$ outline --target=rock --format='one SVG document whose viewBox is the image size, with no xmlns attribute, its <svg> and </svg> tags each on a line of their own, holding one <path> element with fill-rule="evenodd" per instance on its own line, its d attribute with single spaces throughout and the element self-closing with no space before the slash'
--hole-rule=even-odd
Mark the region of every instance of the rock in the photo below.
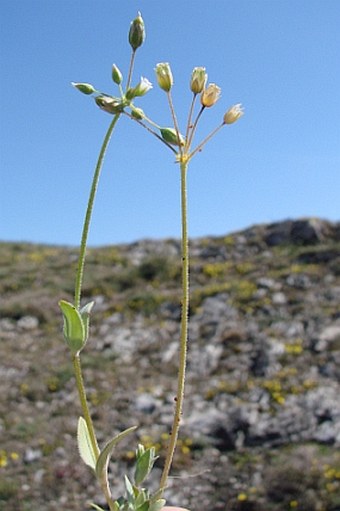
<svg viewBox="0 0 340 511">
<path fill-rule="evenodd" d="M 24 459 L 25 463 L 30 463 L 34 462 L 38 460 L 42 457 L 42 452 L 40 449 L 28 448 L 25 451 L 24 455 Z"/>
<path fill-rule="evenodd" d="M 140 412 L 148 414 L 152 414 L 156 408 L 159 403 L 159 401 L 154 398 L 151 394 L 145 393 L 143 393 L 138 395 L 134 401 L 134 406 L 137 411 Z"/>
<path fill-rule="evenodd" d="M 32 330 L 36 329 L 39 325 L 39 321 L 37 317 L 31 316 L 23 316 L 18 320 L 17 324 L 20 329 L 25 330 Z"/>
</svg>

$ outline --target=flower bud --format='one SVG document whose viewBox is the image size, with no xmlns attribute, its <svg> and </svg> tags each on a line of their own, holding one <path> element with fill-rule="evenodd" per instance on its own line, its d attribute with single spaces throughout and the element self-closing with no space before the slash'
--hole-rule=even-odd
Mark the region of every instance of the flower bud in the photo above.
<svg viewBox="0 0 340 511">
<path fill-rule="evenodd" d="M 191 91 L 195 94 L 201 93 L 203 90 L 205 86 L 207 79 L 207 74 L 204 67 L 195 67 L 193 70 L 190 83 L 190 87 Z"/>
<path fill-rule="evenodd" d="M 144 22 L 140 13 L 139 11 L 138 14 L 136 18 L 131 22 L 129 33 L 129 42 L 133 50 L 134 51 L 142 45 L 145 39 L 145 27 Z"/>
<path fill-rule="evenodd" d="M 171 70 L 169 63 L 158 63 L 155 68 L 156 76 L 158 84 L 162 90 L 168 92 L 171 90 L 173 83 L 173 78 Z"/>
<path fill-rule="evenodd" d="M 72 86 L 74 87 L 84 94 L 89 95 L 93 94 L 96 91 L 92 85 L 87 83 L 83 83 L 71 82 Z"/>
<path fill-rule="evenodd" d="M 115 64 L 113 64 L 112 69 L 112 78 L 115 84 L 120 85 L 122 82 L 122 78 L 123 80 L 122 74 L 119 69 Z"/>
<path fill-rule="evenodd" d="M 216 84 L 212 83 L 207 86 L 207 88 L 202 92 L 201 97 L 201 102 L 202 106 L 206 107 L 210 107 L 214 105 L 218 100 L 220 98 L 221 90 Z"/>
<path fill-rule="evenodd" d="M 161 128 L 160 130 L 163 140 L 172 145 L 178 146 L 180 141 L 180 146 L 184 146 L 185 142 L 185 141 L 184 137 L 180 134 L 179 135 L 179 140 L 175 129 L 171 128 Z"/>
<path fill-rule="evenodd" d="M 126 98 L 130 100 L 134 98 L 134 97 L 141 96 L 145 95 L 152 87 L 152 85 L 147 78 L 141 77 L 141 79 L 139 83 L 138 83 L 136 87 L 128 89 L 126 93 Z"/>
<path fill-rule="evenodd" d="M 111 114 L 115 114 L 121 112 L 123 109 L 120 99 L 109 96 L 97 96 L 95 99 L 96 104 L 103 110 Z"/>
<path fill-rule="evenodd" d="M 144 112 L 141 108 L 137 108 L 131 105 L 131 113 L 132 117 L 133 117 L 138 120 L 142 120 L 145 116 Z"/>
<path fill-rule="evenodd" d="M 240 117 L 244 115 L 244 111 L 241 104 L 237 104 L 233 106 L 225 113 L 225 114 L 223 118 L 223 123 L 226 124 L 231 124 L 237 121 Z"/>
</svg>

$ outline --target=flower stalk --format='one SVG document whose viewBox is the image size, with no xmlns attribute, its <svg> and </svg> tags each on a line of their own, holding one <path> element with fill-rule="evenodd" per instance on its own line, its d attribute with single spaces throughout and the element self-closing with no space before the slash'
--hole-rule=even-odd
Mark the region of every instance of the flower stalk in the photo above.
<svg viewBox="0 0 340 511">
<path fill-rule="evenodd" d="M 187 354 L 188 332 L 189 294 L 189 255 L 188 232 L 187 203 L 187 178 L 188 162 L 183 160 L 180 164 L 181 180 L 181 231 L 182 275 L 182 298 L 181 321 L 180 338 L 179 361 L 177 384 L 177 392 L 175 400 L 175 408 L 171 433 L 164 466 L 160 482 L 160 489 L 165 490 L 177 442 L 183 407 L 185 384 Z"/>
<path fill-rule="evenodd" d="M 91 187 L 90 193 L 85 216 L 82 233 L 80 247 L 80 252 L 75 284 L 74 303 L 76 308 L 79 309 L 80 305 L 82 287 L 87 243 L 89 230 L 92 214 L 94 204 L 99 181 L 105 155 L 111 136 L 121 114 L 117 113 L 114 117 L 108 129 L 103 142 L 96 165 Z"/>
</svg>

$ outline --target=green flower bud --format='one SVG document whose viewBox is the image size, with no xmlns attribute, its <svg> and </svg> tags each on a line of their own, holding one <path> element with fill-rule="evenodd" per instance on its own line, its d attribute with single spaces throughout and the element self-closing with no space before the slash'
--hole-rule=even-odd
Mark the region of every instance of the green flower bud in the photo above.
<svg viewBox="0 0 340 511">
<path fill-rule="evenodd" d="M 113 64 L 112 69 L 112 78 L 115 84 L 120 85 L 122 82 L 122 78 L 123 80 L 122 74 L 119 69 L 115 64 Z"/>
<path fill-rule="evenodd" d="M 207 79 L 207 74 L 204 67 L 195 67 L 193 70 L 190 83 L 190 87 L 191 91 L 195 94 L 197 94 L 201 93 L 204 89 Z"/>
<path fill-rule="evenodd" d="M 138 120 L 142 120 L 145 116 L 144 112 L 141 108 L 137 108 L 131 105 L 131 113 L 132 117 L 133 117 Z"/>
<path fill-rule="evenodd" d="M 173 78 L 171 70 L 169 63 L 158 63 L 155 68 L 156 76 L 158 84 L 162 90 L 168 92 L 171 90 L 173 83 Z"/>
<path fill-rule="evenodd" d="M 133 50 L 134 51 L 142 45 L 145 39 L 145 27 L 144 22 L 140 13 L 139 11 L 138 14 L 136 18 L 131 22 L 129 33 L 129 42 Z"/>
<path fill-rule="evenodd" d="M 86 83 L 83 83 L 71 82 L 72 86 L 74 87 L 84 94 L 89 95 L 94 94 L 92 93 L 96 92 L 95 88 L 90 84 Z"/>
<path fill-rule="evenodd" d="M 160 131 L 163 139 L 168 143 L 172 145 L 178 146 L 179 144 L 184 147 L 185 141 L 184 137 L 180 134 L 179 135 L 179 142 L 178 139 L 177 134 L 175 129 L 171 128 L 161 128 Z"/>
<path fill-rule="evenodd" d="M 202 92 L 201 97 L 201 102 L 202 106 L 206 107 L 210 107 L 214 105 L 218 100 L 220 98 L 221 90 L 216 84 L 212 83 L 208 85 L 208 87 Z"/>
<path fill-rule="evenodd" d="M 111 114 L 115 114 L 120 112 L 124 109 L 119 98 L 117 98 L 109 96 L 97 96 L 95 99 L 96 104 L 103 110 Z"/>
<path fill-rule="evenodd" d="M 241 104 L 237 104 L 233 106 L 225 113 L 225 114 L 223 118 L 223 123 L 226 124 L 231 124 L 237 121 L 240 117 L 244 115 L 244 111 Z"/>
</svg>

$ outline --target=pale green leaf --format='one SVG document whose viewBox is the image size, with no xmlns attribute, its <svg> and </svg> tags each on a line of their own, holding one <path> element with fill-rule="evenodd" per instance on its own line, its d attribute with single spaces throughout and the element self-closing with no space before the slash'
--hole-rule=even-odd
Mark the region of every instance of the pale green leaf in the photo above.
<svg viewBox="0 0 340 511">
<path fill-rule="evenodd" d="M 93 301 L 87 304 L 79 310 L 81 316 L 84 328 L 84 346 L 86 342 L 87 342 L 89 330 L 89 324 L 90 314 L 92 309 L 95 302 Z"/>
<path fill-rule="evenodd" d="M 150 503 L 149 510 L 147 511 L 160 511 L 164 506 L 166 502 L 166 500 L 164 499 L 159 499 L 152 503 Z"/>
<path fill-rule="evenodd" d="M 125 430 L 117 435 L 106 444 L 99 456 L 97 462 L 95 466 L 95 470 L 98 478 L 100 478 L 103 476 L 103 472 L 107 470 L 108 463 L 113 450 L 116 445 L 126 436 L 137 428 L 137 426 L 133 426 Z"/>
<path fill-rule="evenodd" d="M 88 429 L 86 422 L 83 417 L 79 417 L 77 433 L 78 447 L 80 455 L 85 464 L 89 466 L 95 470 L 96 466 L 96 457 L 94 452 L 92 446 Z"/>
<path fill-rule="evenodd" d="M 74 354 L 79 352 L 84 345 L 86 339 L 85 336 L 85 329 L 84 325 L 83 320 L 80 313 L 75 306 L 68 302 L 64 300 L 60 300 L 59 305 L 62 311 L 64 320 L 64 327 L 63 331 L 65 339 L 69 347 Z"/>
</svg>

